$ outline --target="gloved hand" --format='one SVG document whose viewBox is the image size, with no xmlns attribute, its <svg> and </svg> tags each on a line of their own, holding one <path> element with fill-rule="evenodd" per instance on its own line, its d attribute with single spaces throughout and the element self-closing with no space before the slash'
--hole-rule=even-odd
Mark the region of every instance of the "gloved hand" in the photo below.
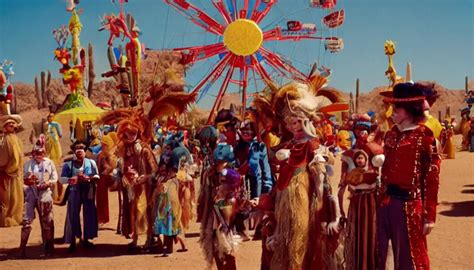
<svg viewBox="0 0 474 270">
<path fill-rule="evenodd" d="M 277 249 L 279 245 L 279 241 L 277 239 L 277 235 L 273 235 L 268 237 L 265 244 L 267 249 L 271 251 L 275 251 Z"/>
<path fill-rule="evenodd" d="M 326 230 L 327 235 L 333 235 L 339 233 L 339 219 L 338 219 L 335 221 L 331 222 L 327 225 Z"/>
<path fill-rule="evenodd" d="M 431 232 L 435 225 L 435 223 L 433 222 L 425 222 L 423 228 L 423 235 L 427 235 Z"/>
</svg>

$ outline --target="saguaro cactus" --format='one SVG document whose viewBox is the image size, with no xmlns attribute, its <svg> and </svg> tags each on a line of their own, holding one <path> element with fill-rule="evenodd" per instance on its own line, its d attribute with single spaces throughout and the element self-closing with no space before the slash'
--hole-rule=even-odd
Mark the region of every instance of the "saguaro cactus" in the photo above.
<svg viewBox="0 0 474 270">
<path fill-rule="evenodd" d="M 87 90 L 89 99 L 92 95 L 93 91 L 93 87 L 96 75 L 95 72 L 94 65 L 93 46 L 90 42 L 88 45 L 88 86 Z"/>
<path fill-rule="evenodd" d="M 36 76 L 34 80 L 35 85 L 35 89 L 38 105 L 38 109 L 41 109 L 43 105 L 42 96 L 42 95 L 41 91 L 39 87 L 38 79 Z"/>
<path fill-rule="evenodd" d="M 51 72 L 48 70 L 46 85 L 46 87 L 45 94 L 47 98 L 47 102 L 50 104 L 52 104 L 51 95 L 49 95 L 49 88 L 51 81 Z"/>
<path fill-rule="evenodd" d="M 47 108 L 49 104 L 48 105 L 47 92 L 47 87 L 46 74 L 43 70 L 41 73 L 41 86 L 42 104 L 42 108 Z"/>
<path fill-rule="evenodd" d="M 465 79 L 465 89 L 466 95 L 468 93 L 469 89 L 469 85 L 468 76 L 466 76 Z"/>
</svg>

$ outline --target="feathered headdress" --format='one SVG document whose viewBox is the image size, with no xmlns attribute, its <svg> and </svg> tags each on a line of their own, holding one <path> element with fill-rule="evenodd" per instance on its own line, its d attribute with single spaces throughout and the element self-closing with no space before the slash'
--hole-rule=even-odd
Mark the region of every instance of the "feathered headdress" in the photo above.
<svg viewBox="0 0 474 270">
<path fill-rule="evenodd" d="M 326 78 L 318 75 L 314 75 L 305 83 L 291 82 L 281 87 L 275 94 L 273 101 L 273 110 L 282 117 L 290 114 L 304 118 L 313 118 L 317 117 L 319 108 L 332 104 L 331 100 L 330 100 L 324 96 L 319 96 L 318 91 L 328 83 Z"/>
<path fill-rule="evenodd" d="M 159 54 L 159 59 L 155 66 L 154 75 L 155 79 L 142 98 L 144 110 L 147 115 L 149 120 L 160 119 L 165 116 L 184 113 L 189 105 L 194 102 L 197 96 L 197 93 L 187 93 L 184 89 L 186 85 L 185 83 L 184 76 L 185 67 L 179 64 L 179 60 L 177 55 L 167 52 L 163 52 Z"/>
<path fill-rule="evenodd" d="M 127 108 L 123 108 L 108 112 L 104 114 L 98 124 L 117 125 L 117 132 L 119 141 L 122 141 L 124 132 L 130 129 L 138 131 L 139 139 L 147 144 L 152 138 L 152 128 L 151 121 L 165 117 L 183 113 L 187 108 L 190 103 L 194 102 L 196 94 L 190 93 L 186 93 L 184 90 L 185 83 L 183 77 L 184 67 L 180 66 L 173 61 L 173 55 L 164 52 L 159 55 L 163 61 L 156 63 L 154 75 L 156 79 L 146 91 L 141 91 L 139 99 L 142 107 L 137 109 Z"/>
<path fill-rule="evenodd" d="M 144 115 L 143 110 L 139 109 L 124 108 L 120 108 L 115 110 L 104 113 L 101 118 L 97 123 L 99 125 L 117 125 L 117 136 L 120 142 L 123 138 L 124 132 L 130 129 L 138 131 L 139 139 L 144 142 L 149 142 L 152 137 L 152 133 L 151 124 L 147 117 Z"/>
</svg>

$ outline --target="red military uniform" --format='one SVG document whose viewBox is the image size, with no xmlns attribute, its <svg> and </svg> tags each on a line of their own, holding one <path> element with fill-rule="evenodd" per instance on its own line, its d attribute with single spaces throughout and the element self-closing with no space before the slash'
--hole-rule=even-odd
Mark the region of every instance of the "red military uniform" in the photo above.
<svg viewBox="0 0 474 270">
<path fill-rule="evenodd" d="M 404 206 L 412 263 L 414 269 L 429 269 L 429 262 L 426 241 L 426 235 L 423 234 L 423 227 L 425 223 L 434 223 L 436 219 L 436 211 L 439 182 L 440 165 L 441 159 L 436 151 L 435 140 L 432 132 L 426 126 L 420 125 L 414 128 L 402 131 L 395 125 L 386 135 L 384 148 L 385 158 L 385 162 L 382 169 L 382 183 L 385 188 L 387 196 L 382 205 L 386 204 L 391 199 L 400 199 L 405 202 Z"/>
</svg>

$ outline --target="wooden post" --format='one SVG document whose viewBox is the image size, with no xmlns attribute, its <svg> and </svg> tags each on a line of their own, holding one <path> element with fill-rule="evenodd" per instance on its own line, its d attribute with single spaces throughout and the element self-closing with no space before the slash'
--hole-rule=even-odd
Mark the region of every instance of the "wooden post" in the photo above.
<svg viewBox="0 0 474 270">
<path fill-rule="evenodd" d="M 43 104 L 42 98 L 42 94 L 40 89 L 39 86 L 38 79 L 36 76 L 34 80 L 35 84 L 35 90 L 37 98 L 38 104 L 38 109 L 41 109 Z"/>
<path fill-rule="evenodd" d="M 359 104 L 360 88 L 360 81 L 358 78 L 356 81 L 356 91 L 355 108 L 355 113 L 358 113 L 359 111 Z"/>
<path fill-rule="evenodd" d="M 93 47 L 91 43 L 89 43 L 88 46 L 88 90 L 87 88 L 89 98 L 92 96 L 93 88 L 94 83 L 96 75 L 95 73 L 94 64 L 93 51 Z"/>
</svg>

